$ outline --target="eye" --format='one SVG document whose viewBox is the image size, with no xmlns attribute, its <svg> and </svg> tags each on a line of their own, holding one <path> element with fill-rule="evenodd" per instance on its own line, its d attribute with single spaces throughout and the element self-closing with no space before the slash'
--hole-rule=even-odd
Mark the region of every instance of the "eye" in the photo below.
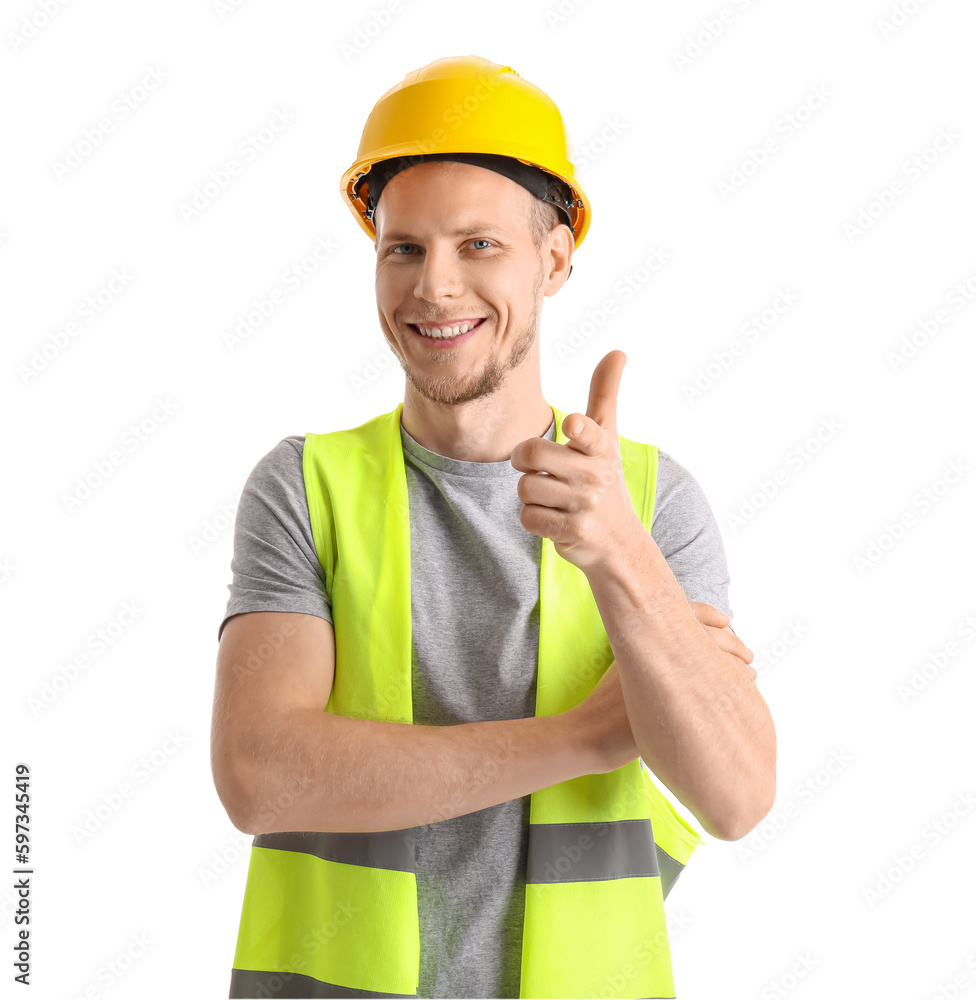
<svg viewBox="0 0 976 1000">
<path fill-rule="evenodd" d="M 404 243 L 405 244 L 400 244 L 394 245 L 390 248 L 389 253 L 396 253 L 397 250 L 402 247 L 413 247 L 413 245 Z"/>
<path fill-rule="evenodd" d="M 483 243 L 491 245 L 491 241 L 483 238 L 477 238 L 471 242 L 474 243 Z"/>
</svg>

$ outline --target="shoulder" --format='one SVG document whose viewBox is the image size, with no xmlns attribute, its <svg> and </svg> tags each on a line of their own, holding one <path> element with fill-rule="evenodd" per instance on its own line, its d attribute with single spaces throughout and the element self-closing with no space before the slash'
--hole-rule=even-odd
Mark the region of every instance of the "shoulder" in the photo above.
<svg viewBox="0 0 976 1000">
<path fill-rule="evenodd" d="M 308 507 L 303 470 L 303 455 L 304 435 L 293 435 L 282 439 L 256 462 L 243 485 L 237 519 L 239 529 L 267 536 L 273 532 L 279 536 L 283 528 L 288 534 L 298 537 L 310 536 Z"/>
<path fill-rule="evenodd" d="M 656 492 L 655 521 L 660 514 L 667 514 L 672 517 L 679 516 L 686 518 L 712 516 L 712 512 L 704 491 L 695 476 L 681 463 L 665 450 L 658 448 L 658 469 Z"/>
<path fill-rule="evenodd" d="M 290 486 L 302 480 L 302 463 L 305 435 L 290 435 L 282 439 L 256 462 L 248 476 L 245 485 L 245 491 L 260 494 L 272 493 L 281 488 Z"/>
<path fill-rule="evenodd" d="M 729 574 L 723 542 L 716 518 L 703 489 L 693 474 L 670 454 L 658 448 L 658 474 L 652 535 L 683 589 L 688 600 L 709 603 L 728 614 L 732 614 L 728 601 Z"/>
</svg>

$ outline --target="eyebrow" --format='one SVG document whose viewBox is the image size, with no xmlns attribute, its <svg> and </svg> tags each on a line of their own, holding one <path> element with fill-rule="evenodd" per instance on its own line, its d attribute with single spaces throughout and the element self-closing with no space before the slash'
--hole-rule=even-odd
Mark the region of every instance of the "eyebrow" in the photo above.
<svg viewBox="0 0 976 1000">
<path fill-rule="evenodd" d="M 466 227 L 455 229 L 447 235 L 452 236 L 470 236 L 482 233 L 489 233 L 506 237 L 510 234 L 495 224 L 484 222 L 477 222 Z M 416 238 L 413 234 L 401 231 L 383 235 L 381 242 L 409 242 Z"/>
</svg>

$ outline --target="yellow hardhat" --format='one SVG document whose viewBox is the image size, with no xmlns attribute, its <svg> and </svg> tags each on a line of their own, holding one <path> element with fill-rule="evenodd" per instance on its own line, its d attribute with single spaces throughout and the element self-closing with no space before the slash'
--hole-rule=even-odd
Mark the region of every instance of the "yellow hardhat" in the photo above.
<svg viewBox="0 0 976 1000">
<path fill-rule="evenodd" d="M 577 249 L 589 228 L 591 211 L 589 201 L 575 177 L 573 164 L 568 159 L 565 129 L 558 107 L 543 91 L 521 78 L 515 70 L 476 56 L 446 57 L 412 72 L 382 96 L 371 111 L 362 134 L 356 161 L 342 176 L 340 191 L 363 230 L 376 241 L 369 195 L 369 174 L 375 163 L 399 157 L 416 157 L 418 163 L 438 154 L 488 154 L 537 167 L 555 179 L 545 197 L 569 218 Z M 513 170 L 500 170 L 524 184 L 516 163 L 511 163 Z"/>
</svg>

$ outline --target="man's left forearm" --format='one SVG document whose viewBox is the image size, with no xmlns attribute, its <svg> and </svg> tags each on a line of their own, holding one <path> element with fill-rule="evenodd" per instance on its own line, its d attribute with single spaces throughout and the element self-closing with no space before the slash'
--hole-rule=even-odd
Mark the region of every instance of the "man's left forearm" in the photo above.
<svg viewBox="0 0 976 1000">
<path fill-rule="evenodd" d="M 637 747 L 646 764 L 695 815 L 709 835 L 734 841 L 749 832 L 769 811 L 775 797 L 775 731 L 769 710 L 754 681 L 745 678 L 734 655 L 716 647 L 700 624 L 656 543 L 639 521 L 617 547 L 614 559 L 588 568 L 586 573 L 617 661 L 626 708 Z"/>
</svg>

